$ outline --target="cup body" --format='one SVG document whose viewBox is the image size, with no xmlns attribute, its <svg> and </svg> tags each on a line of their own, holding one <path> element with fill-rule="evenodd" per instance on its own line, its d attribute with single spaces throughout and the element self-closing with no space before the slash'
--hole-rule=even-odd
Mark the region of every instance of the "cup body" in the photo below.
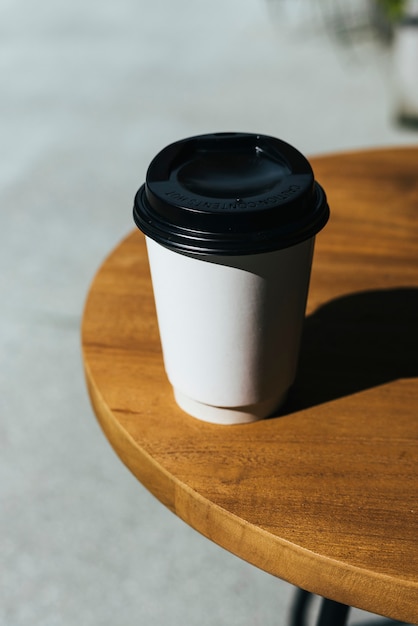
<svg viewBox="0 0 418 626">
<path fill-rule="evenodd" d="M 309 282 L 314 242 L 314 237 L 289 248 L 262 254 L 238 256 L 199 256 L 172 251 L 147 237 L 147 245 L 165 366 L 177 403 L 188 413 L 203 420 L 223 424 L 251 422 L 268 416 L 283 403 L 295 377 Z"/>
</svg>

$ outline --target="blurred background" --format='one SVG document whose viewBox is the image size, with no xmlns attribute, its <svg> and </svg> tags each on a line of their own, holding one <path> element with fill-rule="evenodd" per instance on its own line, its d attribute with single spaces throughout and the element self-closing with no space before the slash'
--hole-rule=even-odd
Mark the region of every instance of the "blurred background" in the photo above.
<svg viewBox="0 0 418 626">
<path fill-rule="evenodd" d="M 288 141 L 309 156 L 341 150 L 418 143 L 413 112 L 401 110 L 395 48 L 399 18 L 376 9 L 376 3 L 315 0 L 213 0 L 209 2 L 158 0 L 71 0 L 1 0 L 0 5 L 1 164 L 0 173 L 0 626 L 119 626 L 131 624 L 285 625 L 294 588 L 244 563 L 198 535 L 151 497 L 115 457 L 96 423 L 85 389 L 80 348 L 80 320 L 89 283 L 103 258 L 133 227 L 131 215 L 133 196 L 142 183 L 149 160 L 167 143 L 195 133 L 238 130 L 271 134 Z M 350 621 L 359 623 L 372 618 L 357 610 Z"/>
</svg>

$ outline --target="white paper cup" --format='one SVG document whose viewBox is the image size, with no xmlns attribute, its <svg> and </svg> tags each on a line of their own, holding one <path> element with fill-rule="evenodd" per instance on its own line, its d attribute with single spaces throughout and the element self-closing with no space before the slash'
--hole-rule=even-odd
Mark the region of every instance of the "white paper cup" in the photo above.
<svg viewBox="0 0 418 626">
<path fill-rule="evenodd" d="M 308 162 L 295 150 L 282 142 L 256 135 L 224 134 L 195 138 L 174 144 L 158 155 L 148 170 L 147 183 L 137 194 L 134 212 L 136 224 L 145 232 L 165 366 L 177 403 L 184 411 L 200 419 L 221 424 L 232 424 L 250 422 L 269 416 L 283 403 L 295 377 L 308 289 L 315 235 L 328 219 L 328 208 L 322 189 L 315 183 Z M 263 162 L 258 161 L 261 149 L 268 155 Z M 261 229 L 263 218 L 267 225 Z"/>
</svg>

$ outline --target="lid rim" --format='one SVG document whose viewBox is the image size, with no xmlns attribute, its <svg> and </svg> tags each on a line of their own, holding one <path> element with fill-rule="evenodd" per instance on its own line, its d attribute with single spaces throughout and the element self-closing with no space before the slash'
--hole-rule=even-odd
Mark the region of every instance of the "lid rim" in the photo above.
<svg viewBox="0 0 418 626">
<path fill-rule="evenodd" d="M 158 219 L 158 214 L 143 210 L 146 205 L 143 201 L 145 185 L 140 188 L 136 195 L 133 211 L 134 222 L 143 233 L 163 246 L 175 251 L 200 255 L 246 255 L 264 253 L 287 248 L 307 240 L 315 236 L 328 222 L 330 213 L 325 193 L 319 183 L 315 182 L 316 195 L 318 200 L 312 213 L 301 219 L 275 229 L 243 232 L 209 232 L 187 229 L 177 225 L 169 224 L 170 228 L 163 222 Z M 138 204 L 142 210 L 138 212 Z"/>
</svg>

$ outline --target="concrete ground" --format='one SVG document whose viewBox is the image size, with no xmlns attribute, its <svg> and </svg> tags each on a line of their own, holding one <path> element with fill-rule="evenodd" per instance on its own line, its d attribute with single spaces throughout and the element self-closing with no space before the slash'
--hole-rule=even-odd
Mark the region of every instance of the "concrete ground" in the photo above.
<svg viewBox="0 0 418 626">
<path fill-rule="evenodd" d="M 161 147 L 181 137 L 209 131 L 238 130 L 267 133 L 286 139 L 308 155 L 362 147 L 417 143 L 418 134 L 394 126 L 390 84 L 390 57 L 367 44 L 351 50 L 340 48 L 314 17 L 306 21 L 270 10 L 267 0 L 214 0 L 205 4 L 188 0 L 52 1 L 3 0 L 0 7 L 0 123 L 1 127 L 0 212 L 0 626 L 119 626 L 135 624 L 270 626 L 285 624 L 294 588 L 233 557 L 193 531 L 156 501 L 125 469 L 110 448 L 95 421 L 86 392 L 81 363 L 79 331 L 84 299 L 94 272 L 107 252 L 132 228 L 131 210 L 134 193 L 143 181 L 148 162 Z M 370 618 L 361 612 L 353 612 L 353 623 Z"/>
</svg>

